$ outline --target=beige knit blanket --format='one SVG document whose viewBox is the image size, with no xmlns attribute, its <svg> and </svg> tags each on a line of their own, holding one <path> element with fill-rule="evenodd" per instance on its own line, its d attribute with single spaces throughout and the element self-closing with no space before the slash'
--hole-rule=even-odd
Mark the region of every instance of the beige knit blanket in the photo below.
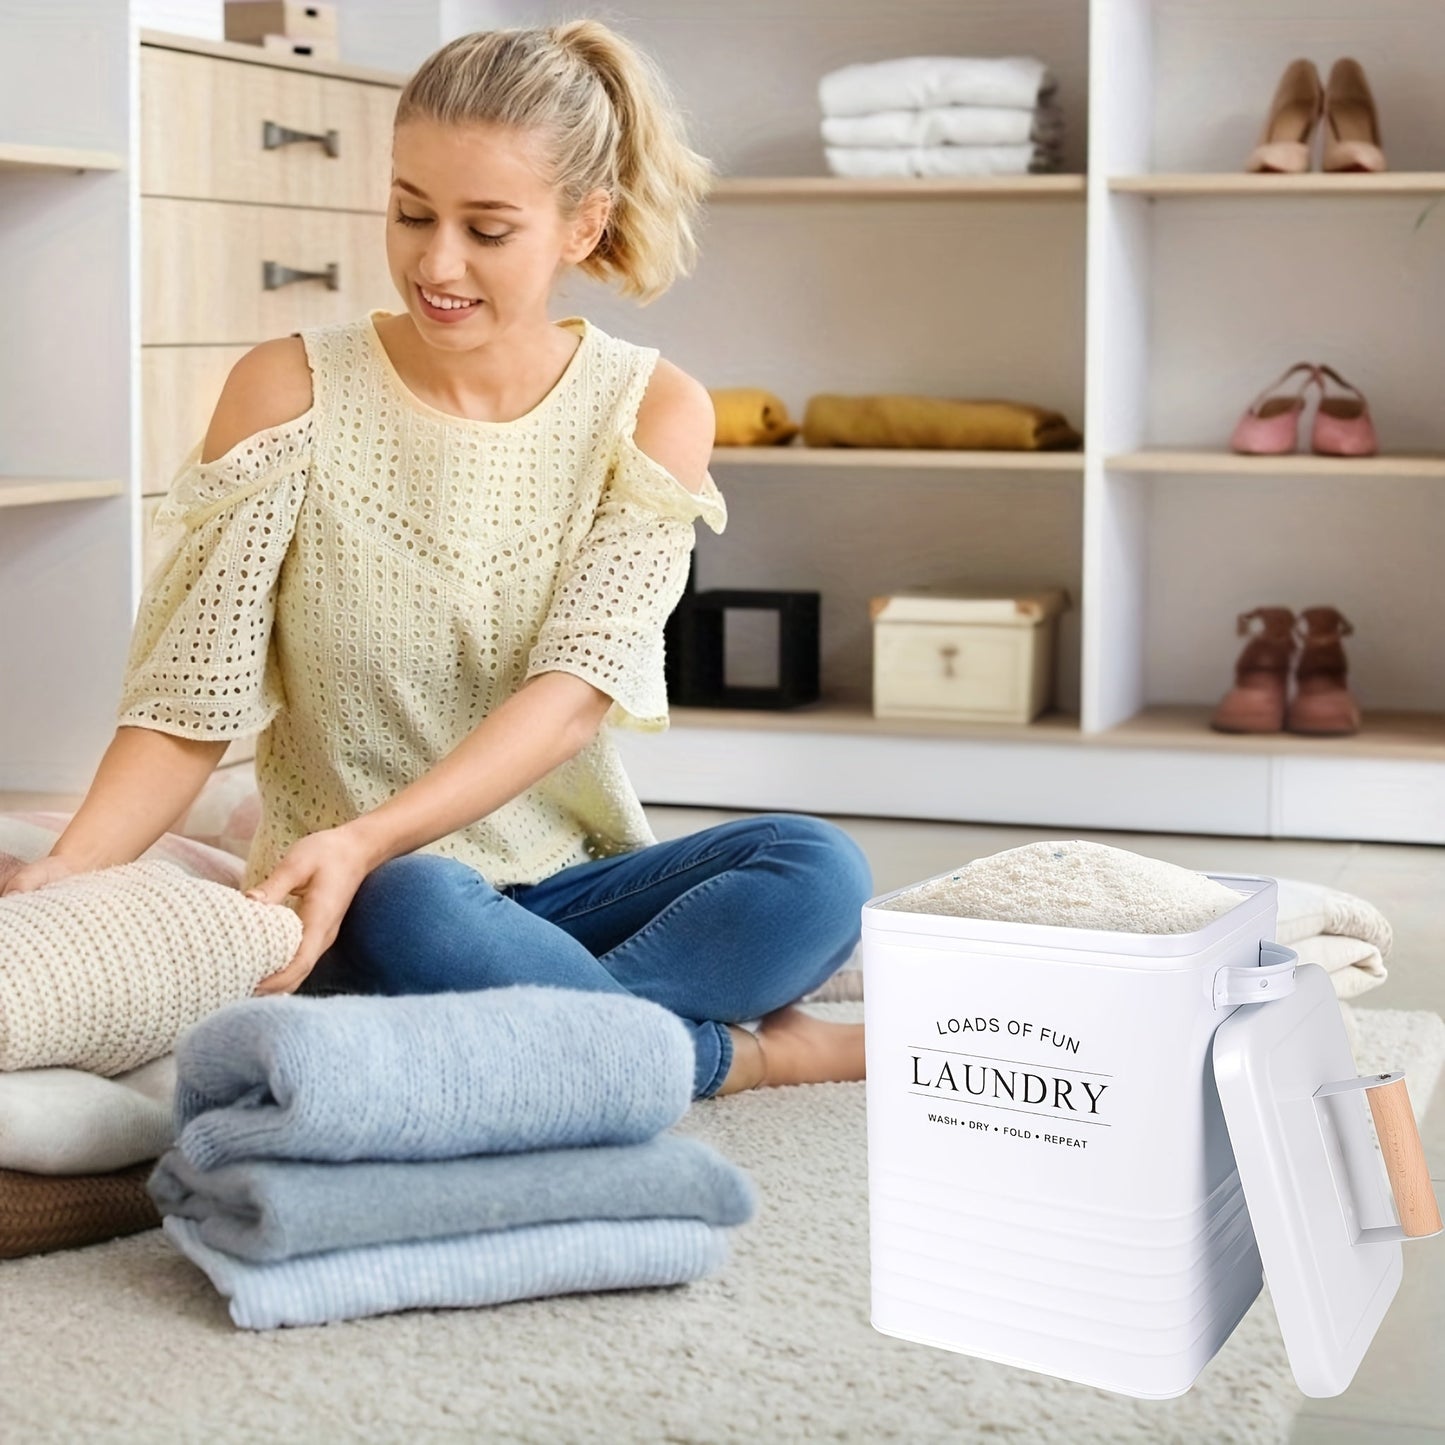
<svg viewBox="0 0 1445 1445">
<path fill-rule="evenodd" d="M 231 1001 L 251 996 L 258 981 L 288 964 L 301 942 L 302 921 L 290 907 L 253 901 L 234 888 L 187 875 L 179 866 L 163 860 L 141 860 L 74 876 L 31 891 L 0 898 L 0 1071 L 56 1066 L 87 1070 L 108 1077 L 131 1070 L 170 1051 L 180 1031 Z"/>
</svg>

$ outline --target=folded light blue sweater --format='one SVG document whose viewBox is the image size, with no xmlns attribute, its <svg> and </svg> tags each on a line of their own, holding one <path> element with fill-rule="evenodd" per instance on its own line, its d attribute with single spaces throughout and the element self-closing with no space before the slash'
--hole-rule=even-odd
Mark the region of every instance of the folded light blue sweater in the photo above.
<svg viewBox="0 0 1445 1445">
<path fill-rule="evenodd" d="M 162 1225 L 172 1243 L 200 1267 L 228 1300 L 234 1323 L 252 1329 L 324 1323 L 412 1308 L 475 1306 L 570 1292 L 682 1284 L 716 1271 L 727 1261 L 727 1232 L 692 1219 L 594 1220 L 545 1224 L 427 1240 L 337 1250 L 270 1263 L 249 1263 L 211 1248 L 200 1239 L 197 1222 L 169 1214 Z"/>
<path fill-rule="evenodd" d="M 747 1174 L 702 1140 L 665 1133 L 642 1144 L 582 1147 L 429 1161 L 326 1163 L 291 1161 L 242 1161 L 207 1170 L 196 1169 L 176 1148 L 165 1153 L 147 1182 L 148 1193 L 161 1211 L 198 1222 L 197 1238 L 210 1247 L 253 1261 L 275 1260 L 330 1250 L 585 1219 L 693 1218 L 721 1228 L 746 1222 L 756 1211 L 756 1190 Z"/>
<path fill-rule="evenodd" d="M 256 997 L 229 1004 L 188 1028 L 177 1041 L 176 1146 L 191 1164 L 206 1169 L 238 1159 L 415 1160 L 602 1144 L 630 1144 L 649 1139 L 677 1122 L 690 1107 L 695 1066 L 693 1041 L 679 1017 L 659 1004 L 634 996 L 527 984 L 475 991 L 400 996 Z"/>
</svg>

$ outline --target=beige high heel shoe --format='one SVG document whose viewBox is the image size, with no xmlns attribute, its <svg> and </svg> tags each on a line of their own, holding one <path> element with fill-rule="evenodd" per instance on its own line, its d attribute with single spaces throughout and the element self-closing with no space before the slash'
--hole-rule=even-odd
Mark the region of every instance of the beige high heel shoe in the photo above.
<svg viewBox="0 0 1445 1445">
<path fill-rule="evenodd" d="M 1322 109 L 1324 93 L 1317 69 L 1311 61 L 1301 58 L 1290 63 L 1278 83 L 1259 142 L 1251 153 L 1246 166 L 1248 172 L 1300 173 L 1311 168 L 1311 138 Z"/>
<path fill-rule="evenodd" d="M 1328 172 L 1381 172 L 1388 169 L 1382 147 L 1376 106 L 1361 65 L 1353 58 L 1341 58 L 1335 62 L 1328 79 L 1323 104 L 1324 115 L 1322 169 Z"/>
</svg>

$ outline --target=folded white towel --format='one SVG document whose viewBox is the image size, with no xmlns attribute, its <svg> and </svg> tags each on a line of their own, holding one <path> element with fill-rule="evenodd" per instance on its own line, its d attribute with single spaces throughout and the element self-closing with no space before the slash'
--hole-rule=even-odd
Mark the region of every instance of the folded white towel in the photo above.
<svg viewBox="0 0 1445 1445">
<path fill-rule="evenodd" d="M 1031 110 L 1056 90 L 1056 80 L 1041 60 L 1033 57 L 985 57 L 915 56 L 879 62 L 853 64 L 825 74 L 819 82 L 819 98 L 825 116 L 851 116 L 895 109 L 916 109 L 944 105 L 1007 106 Z"/>
<path fill-rule="evenodd" d="M 1057 107 L 1047 106 L 1033 113 L 1019 108 L 969 105 L 947 105 L 914 110 L 888 110 L 860 116 L 824 116 L 821 125 L 823 142 L 833 146 L 1017 145 L 1031 142 L 1058 143 L 1063 136 L 1063 118 Z"/>
<path fill-rule="evenodd" d="M 834 175 L 856 177 L 933 177 L 1020 174 L 1057 169 L 1057 156 L 1035 145 L 1027 144 L 1015 146 L 974 146 L 944 145 L 928 147 L 825 147 L 825 156 L 830 170 Z"/>
</svg>

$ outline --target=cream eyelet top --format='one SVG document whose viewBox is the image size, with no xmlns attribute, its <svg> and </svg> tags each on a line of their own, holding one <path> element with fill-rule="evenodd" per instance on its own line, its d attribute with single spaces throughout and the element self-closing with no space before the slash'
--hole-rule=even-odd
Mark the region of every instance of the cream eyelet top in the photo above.
<svg viewBox="0 0 1445 1445">
<path fill-rule="evenodd" d="M 205 740 L 258 736 L 256 768 L 263 809 L 242 886 L 261 882 L 299 838 L 366 813 L 436 765 L 499 703 L 537 673 L 559 669 L 587 679 L 615 699 L 601 730 L 579 753 L 494 812 L 418 850 L 465 860 L 496 886 L 537 881 L 571 864 L 656 842 L 609 734 L 611 725 L 656 731 L 667 727 L 662 627 L 684 590 L 697 517 L 721 534 L 727 506 L 710 475 L 695 494 L 634 444 L 634 422 L 658 352 L 613 338 L 580 317 L 561 321 L 582 339 L 554 388 L 524 417 L 498 422 L 459 417 L 429 406 L 405 386 L 383 346 L 371 313 L 355 321 L 300 331 L 313 376 L 313 406 L 301 416 L 246 438 L 222 457 L 202 464 L 198 442 L 176 475 L 154 521 L 167 547 L 145 587 L 129 651 L 116 722 Z"/>
</svg>

